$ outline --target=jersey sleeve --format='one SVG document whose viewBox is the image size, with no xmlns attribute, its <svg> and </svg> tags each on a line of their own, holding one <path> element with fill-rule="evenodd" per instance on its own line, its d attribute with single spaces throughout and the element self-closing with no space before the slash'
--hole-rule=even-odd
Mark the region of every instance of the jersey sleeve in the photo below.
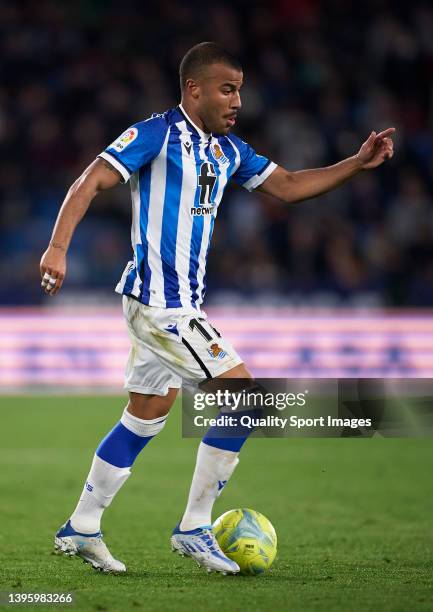
<svg viewBox="0 0 433 612">
<path fill-rule="evenodd" d="M 167 122 L 163 116 L 159 115 L 133 125 L 124 132 L 97 157 L 107 160 L 121 175 L 123 184 L 127 182 L 132 174 L 141 167 L 152 161 L 158 155 L 161 150 L 168 128 Z"/>
<path fill-rule="evenodd" d="M 239 165 L 232 177 L 234 181 L 249 191 L 253 190 L 260 186 L 277 167 L 275 163 L 263 156 L 258 154 L 251 146 L 233 135 L 230 135 L 230 139 L 234 144 L 236 149 L 239 151 L 240 161 Z"/>
</svg>

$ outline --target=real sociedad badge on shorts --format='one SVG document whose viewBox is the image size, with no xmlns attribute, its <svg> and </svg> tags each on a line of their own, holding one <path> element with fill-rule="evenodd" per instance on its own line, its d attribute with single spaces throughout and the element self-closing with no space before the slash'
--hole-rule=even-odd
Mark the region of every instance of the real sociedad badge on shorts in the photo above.
<svg viewBox="0 0 433 612">
<path fill-rule="evenodd" d="M 207 349 L 208 352 L 210 356 L 216 359 L 222 359 L 227 356 L 227 354 L 217 343 L 213 343 L 209 349 Z"/>
</svg>

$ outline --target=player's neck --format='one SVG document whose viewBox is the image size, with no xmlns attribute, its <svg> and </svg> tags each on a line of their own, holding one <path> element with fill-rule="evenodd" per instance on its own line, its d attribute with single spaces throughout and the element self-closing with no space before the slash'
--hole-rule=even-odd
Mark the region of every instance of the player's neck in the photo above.
<svg viewBox="0 0 433 612">
<path fill-rule="evenodd" d="M 201 131 L 206 135 L 209 135 L 210 133 L 205 125 L 197 113 L 191 105 L 189 105 L 187 101 L 183 100 L 181 102 L 181 107 L 186 115 L 193 125 Z"/>
</svg>

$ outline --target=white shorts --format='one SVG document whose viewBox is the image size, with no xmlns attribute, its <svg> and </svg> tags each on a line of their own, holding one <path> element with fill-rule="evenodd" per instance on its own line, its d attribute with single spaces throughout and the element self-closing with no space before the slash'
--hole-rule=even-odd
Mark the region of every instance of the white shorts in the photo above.
<svg viewBox="0 0 433 612">
<path fill-rule="evenodd" d="M 143 394 L 153 394 L 165 396 L 170 388 L 180 388 L 183 382 L 195 385 L 207 379 L 216 377 L 243 362 L 230 343 L 219 334 L 206 319 L 206 313 L 188 314 L 181 313 L 176 309 L 169 309 L 147 306 L 128 296 L 123 296 L 123 310 L 132 344 L 126 368 L 124 389 Z"/>
</svg>

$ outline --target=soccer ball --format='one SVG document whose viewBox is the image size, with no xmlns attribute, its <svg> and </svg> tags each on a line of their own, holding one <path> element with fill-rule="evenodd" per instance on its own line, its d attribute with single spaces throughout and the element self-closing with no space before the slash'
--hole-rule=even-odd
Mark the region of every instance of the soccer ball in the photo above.
<svg viewBox="0 0 433 612">
<path fill-rule="evenodd" d="M 219 517 L 212 526 L 212 530 L 224 554 L 239 565 L 241 574 L 248 575 L 256 575 L 262 573 L 270 568 L 275 558 L 277 550 L 277 538 L 275 530 L 270 521 L 263 514 L 251 509 L 243 508 L 228 511 Z"/>
</svg>

